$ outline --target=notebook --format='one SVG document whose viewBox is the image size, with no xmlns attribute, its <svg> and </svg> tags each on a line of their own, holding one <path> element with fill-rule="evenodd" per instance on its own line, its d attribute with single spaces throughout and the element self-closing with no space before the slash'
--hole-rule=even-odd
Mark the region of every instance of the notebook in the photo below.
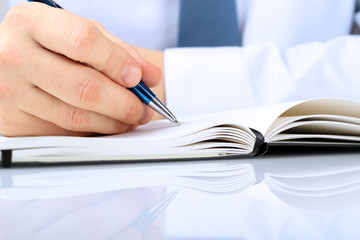
<svg viewBox="0 0 360 240">
<path fill-rule="evenodd" d="M 134 131 L 117 135 L 88 137 L 48 136 L 24 137 L 0 137 L 0 149 L 2 153 L 2 166 L 9 166 L 13 163 L 55 163 L 117 161 L 154 161 L 164 160 L 214 158 L 244 155 L 263 155 L 271 145 L 279 145 L 304 146 L 308 145 L 353 146 L 360 146 L 360 102 L 345 99 L 333 98 L 319 98 L 295 102 L 241 109 L 187 117 L 180 119 L 181 126 L 176 126 L 166 120 L 155 121 L 140 127 Z"/>
</svg>

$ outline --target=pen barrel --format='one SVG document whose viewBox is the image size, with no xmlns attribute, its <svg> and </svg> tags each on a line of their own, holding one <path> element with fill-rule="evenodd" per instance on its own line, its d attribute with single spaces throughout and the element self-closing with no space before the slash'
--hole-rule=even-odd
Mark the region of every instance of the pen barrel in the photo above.
<svg viewBox="0 0 360 240">
<path fill-rule="evenodd" d="M 140 80 L 139 84 L 132 88 L 129 88 L 129 90 L 133 92 L 138 98 L 146 104 L 148 105 L 150 102 L 155 96 L 153 92 L 141 81 Z"/>
</svg>

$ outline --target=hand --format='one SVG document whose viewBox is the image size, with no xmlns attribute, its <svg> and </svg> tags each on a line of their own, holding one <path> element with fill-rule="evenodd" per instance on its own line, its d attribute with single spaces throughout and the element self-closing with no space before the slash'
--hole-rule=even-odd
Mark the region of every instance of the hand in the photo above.
<svg viewBox="0 0 360 240">
<path fill-rule="evenodd" d="M 137 47 L 128 45 L 118 38 L 109 33 L 103 26 L 96 22 L 93 22 L 102 32 L 104 35 L 114 42 L 122 46 L 124 46 L 127 51 L 132 52 L 136 57 L 136 55 L 140 55 L 151 63 L 154 64 L 160 68 L 161 72 L 164 72 L 164 54 L 162 51 L 158 51 Z M 166 102 L 165 95 L 165 85 L 164 80 L 162 75 L 160 83 L 155 87 L 152 90 L 160 100 L 164 103 Z M 153 117 L 153 120 L 163 118 L 161 115 L 157 114 Z"/>
<path fill-rule="evenodd" d="M 95 133 L 109 134 L 125 132 L 134 129 L 137 125 L 146 123 L 152 119 L 153 112 L 126 88 L 135 86 L 142 79 L 150 88 L 155 86 L 162 80 L 162 74 L 159 68 L 142 58 L 133 48 L 121 41 L 114 42 L 110 34 L 104 32 L 98 24 L 70 13 L 64 10 L 54 8 L 38 3 L 23 3 L 10 10 L 0 26 L 0 134 L 10 136 L 33 135 L 87 135 Z"/>
</svg>

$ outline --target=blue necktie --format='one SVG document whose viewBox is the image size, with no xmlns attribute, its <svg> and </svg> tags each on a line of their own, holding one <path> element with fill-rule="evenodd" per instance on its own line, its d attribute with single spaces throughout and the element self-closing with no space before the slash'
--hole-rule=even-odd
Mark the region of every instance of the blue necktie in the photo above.
<svg viewBox="0 0 360 240">
<path fill-rule="evenodd" d="M 180 15 L 178 38 L 178 47 L 205 46 L 233 46 L 240 45 L 240 38 L 239 29 L 237 21 L 235 0 L 181 0 Z"/>
</svg>

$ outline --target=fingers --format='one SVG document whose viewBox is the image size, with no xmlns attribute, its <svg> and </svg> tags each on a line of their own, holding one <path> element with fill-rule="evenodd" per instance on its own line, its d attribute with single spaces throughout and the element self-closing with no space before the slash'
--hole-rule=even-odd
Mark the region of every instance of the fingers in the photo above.
<svg viewBox="0 0 360 240">
<path fill-rule="evenodd" d="M 56 102 L 59 111 L 63 110 L 68 113 L 72 112 L 77 116 L 85 115 L 80 119 L 90 124 L 92 118 L 97 118 L 98 121 L 93 121 L 94 124 L 105 121 L 109 122 L 111 117 L 115 121 L 133 125 L 134 124 L 143 124 L 151 120 L 152 114 L 147 110 L 147 106 L 140 101 L 136 96 L 127 89 L 118 85 L 102 74 L 91 68 L 79 63 L 75 63 L 60 55 L 51 53 L 42 49 L 28 50 L 28 56 L 37 56 L 38 60 L 27 67 L 23 68 L 23 77 L 45 92 L 67 103 L 69 106 Z M 45 97 L 43 94 L 42 101 L 34 102 L 34 106 L 43 103 L 47 106 L 49 102 L 54 102 L 53 98 Z M 39 113 L 29 112 L 27 108 L 26 111 L 47 120 L 54 121 L 55 119 L 48 119 Z M 38 92 L 32 90 L 30 93 L 23 93 L 29 95 L 27 99 L 32 98 L 31 94 L 36 94 L 39 96 Z M 107 126 L 116 126 L 122 129 L 124 126 L 114 123 Z M 87 112 L 81 111 L 81 109 L 87 110 Z M 78 130 L 82 128 L 80 123 Z M 100 114 L 105 116 L 101 119 Z M 54 122 L 59 124 L 59 120 Z M 52 108 L 49 105 L 47 109 Z M 94 128 L 97 126 L 88 126 Z M 113 128 L 108 130 L 112 132 Z M 56 65 L 56 69 L 52 68 Z"/>
<path fill-rule="evenodd" d="M 19 4 L 15 9 L 11 10 L 7 17 L 7 21 L 17 26 L 22 26 L 29 36 L 43 47 L 57 53 L 64 55 L 69 58 L 86 64 L 101 72 L 116 82 L 125 87 L 134 87 L 141 79 L 142 75 L 142 71 L 140 66 L 134 58 L 126 51 L 103 35 L 93 23 L 88 20 L 61 9 L 52 8 L 43 4 L 33 3 Z"/>
<path fill-rule="evenodd" d="M 100 24 L 98 22 L 92 21 L 92 22 L 107 38 L 120 46 L 124 49 L 139 63 L 142 68 L 142 75 L 143 73 L 142 79 L 145 84 L 149 87 L 154 87 L 158 85 L 163 77 L 163 74 L 159 67 L 148 61 L 144 58 L 140 56 L 138 52 L 135 49 L 135 48 L 124 42 L 110 33 Z"/>
<path fill-rule="evenodd" d="M 87 136 L 94 135 L 94 133 L 111 134 L 121 133 L 135 129 L 138 125 L 132 125 L 124 123 L 97 113 L 80 109 L 63 102 L 56 98 L 44 92 L 36 87 L 32 87 L 24 90 L 18 89 L 18 94 L 21 94 L 21 97 L 14 97 L 15 101 L 2 101 L 0 104 L 0 130 L 2 135 L 9 136 L 29 136 L 52 135 Z M 153 111 L 147 110 L 147 112 L 150 119 Z"/>
<path fill-rule="evenodd" d="M 92 69 L 80 64 L 71 64 L 65 68 L 62 64 L 68 64 L 69 60 L 64 57 L 59 55 L 51 54 L 43 49 L 37 49 L 33 50 L 29 49 L 26 54 L 40 57 L 38 61 L 27 64 L 17 71 L 16 79 L 11 77 L 8 72 L 8 68 L 3 68 L 3 73 L 8 73 L 4 75 L 0 83 L 0 95 L 2 99 L 0 106 L 0 130 L 3 135 L 12 136 L 39 135 L 88 135 L 92 133 L 100 133 L 109 134 L 125 132 L 134 129 L 137 124 L 141 124 L 149 121 L 154 113 L 127 90 L 122 88 L 104 76 L 96 77 L 101 74 Z M 125 92 L 129 98 L 136 98 L 129 101 L 117 91 L 107 90 L 107 84 L 99 84 L 105 88 L 106 94 L 96 100 L 94 105 L 88 104 L 89 109 L 82 108 L 74 105 L 86 106 L 89 101 L 81 102 L 81 97 L 76 96 L 76 91 L 83 92 L 78 90 L 77 82 L 85 75 L 100 81 L 100 78 Z M 127 107 L 134 102 L 139 103 L 138 110 L 133 107 L 126 113 L 123 107 Z M 90 109 L 101 109 L 102 114 Z M 60 70 L 51 68 L 50 66 L 58 66 Z M 71 104 L 65 102 L 59 99 L 67 99 Z M 134 123 L 124 123 L 129 120 Z M 50 54 L 50 56 L 43 56 L 43 54 Z M 77 69 L 78 66 L 84 69 L 82 70 Z M 90 73 L 95 72 L 95 77 Z"/>
<path fill-rule="evenodd" d="M 17 108 L 25 112 L 30 113 L 34 116 L 43 120 L 54 123 L 54 124 L 62 129 L 68 130 L 72 132 L 111 134 L 126 132 L 133 129 L 132 125 L 121 122 L 109 117 L 90 111 L 75 107 L 63 102 L 56 98 L 33 86 L 32 92 L 28 94 L 24 93 L 24 98 L 17 102 Z M 35 109 L 34 106 L 38 106 Z"/>
<path fill-rule="evenodd" d="M 151 87 L 159 83 L 162 77 L 159 68 L 139 56 L 132 47 L 103 30 L 99 30 L 99 26 L 87 20 L 60 9 L 51 8 L 43 4 L 31 3 L 24 3 L 10 10 L 0 28 L 1 35 L 0 42 L 0 96 L 2 100 L 0 104 L 0 134 L 9 135 L 87 135 L 94 133 L 117 133 L 134 129 L 137 125 L 146 123 L 152 119 L 153 112 L 146 106 L 131 92 L 125 88 L 135 86 L 143 76 L 144 82 Z M 17 121 L 10 121 L 6 114 L 19 117 Z"/>
<path fill-rule="evenodd" d="M 91 135 L 88 133 L 82 133 L 70 131 L 62 128 L 52 123 L 38 118 L 34 116 L 13 108 L 10 106 L 6 107 L 1 104 L 0 109 L 0 124 L 1 134 L 5 136 L 13 137 L 20 136 L 30 136 L 53 135 L 80 136 L 86 136 Z"/>
</svg>

